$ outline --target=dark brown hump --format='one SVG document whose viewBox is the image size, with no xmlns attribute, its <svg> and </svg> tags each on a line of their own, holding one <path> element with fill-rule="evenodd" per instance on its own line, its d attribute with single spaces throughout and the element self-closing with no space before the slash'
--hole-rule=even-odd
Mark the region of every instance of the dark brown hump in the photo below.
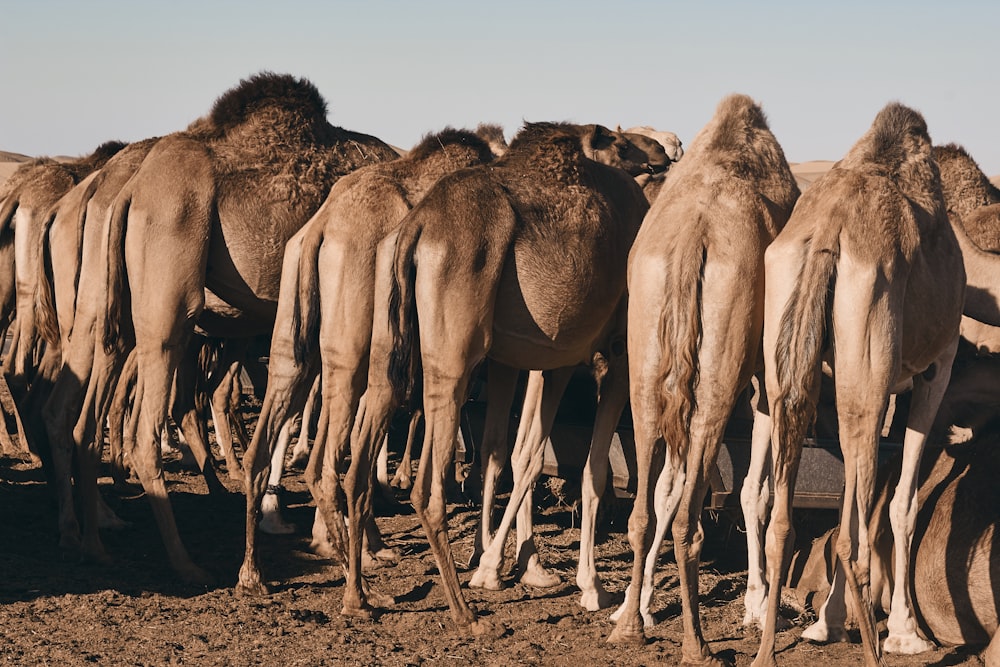
<svg viewBox="0 0 1000 667">
<path fill-rule="evenodd" d="M 241 81 L 238 85 L 227 91 L 217 99 L 207 119 L 214 128 L 221 132 L 244 123 L 259 110 L 271 106 L 277 106 L 293 112 L 316 123 L 325 122 L 327 114 L 326 102 L 315 86 L 306 79 L 299 79 L 287 74 L 277 74 L 269 72 L 261 72 Z"/>
<path fill-rule="evenodd" d="M 481 160 L 487 162 L 491 160 L 493 155 L 489 145 L 484 139 L 474 133 L 464 130 L 447 127 L 439 132 L 425 135 L 419 143 L 410 150 L 406 157 L 409 160 L 421 160 L 444 150 L 450 145 L 469 147 L 477 151 Z"/>
</svg>

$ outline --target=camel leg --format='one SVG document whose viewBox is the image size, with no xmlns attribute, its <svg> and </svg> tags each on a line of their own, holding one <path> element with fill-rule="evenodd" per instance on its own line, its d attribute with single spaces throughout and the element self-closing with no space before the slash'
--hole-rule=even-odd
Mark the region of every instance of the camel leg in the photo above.
<svg viewBox="0 0 1000 667">
<path fill-rule="evenodd" d="M 656 621 L 651 612 L 652 601 L 655 590 L 655 574 L 660 550 L 667 531 L 673 521 L 680 501 L 686 475 L 684 468 L 672 460 L 662 461 L 664 447 L 659 449 L 651 467 L 653 472 L 659 471 L 654 492 L 653 504 L 655 516 L 655 527 L 653 537 L 645 559 L 641 592 L 639 596 L 639 612 L 643 623 L 643 627 L 647 629 L 655 626 Z M 626 587 L 625 602 L 611 615 L 610 620 L 617 622 L 626 612 L 630 602 L 630 597 L 635 595 L 631 583 Z"/>
<path fill-rule="evenodd" d="M 516 524 L 516 570 L 522 583 L 541 588 L 553 587 L 561 582 L 560 576 L 541 565 L 534 540 L 533 521 L 533 491 L 544 463 L 544 444 L 550 435 L 558 406 L 573 374 L 573 367 L 551 371 L 551 378 L 545 383 L 537 416 L 540 421 L 540 428 L 533 428 L 529 433 L 529 437 L 538 440 L 529 442 L 526 449 L 528 459 L 523 453 L 518 459 L 523 467 L 519 474 L 514 465 L 515 484 L 518 475 L 528 474 L 529 483 L 525 489 L 525 494 L 519 503 Z M 596 523 L 597 503 L 603 491 L 602 480 L 606 480 L 607 465 L 602 475 L 600 471 L 600 452 L 595 455 L 592 448 L 583 474 L 584 494 L 584 507 L 581 528 L 581 573 L 577 577 L 589 583 L 596 580 L 596 571 L 586 571 L 583 553 L 593 551 L 582 544 L 590 527 L 590 546 L 593 542 L 593 527 Z M 598 489 L 596 498 L 587 496 L 587 483 L 591 493 Z M 610 433 L 604 454 L 605 464 L 610 444 Z M 598 405 L 598 423 L 595 427 L 595 434 L 600 426 L 601 413 Z M 514 495 L 513 491 L 509 502 L 513 503 Z M 616 417 L 612 429 L 618 424 Z M 601 440 L 595 435 L 595 442 Z"/>
<path fill-rule="evenodd" d="M 748 566 L 747 587 L 744 598 L 745 615 L 743 621 L 744 626 L 754 625 L 761 626 L 765 620 L 767 596 L 762 535 L 771 500 L 767 474 L 770 450 L 771 421 L 767 406 L 767 398 L 763 372 L 755 375 L 755 408 L 751 439 L 751 457 L 746 477 L 741 490 L 741 502 L 747 534 Z"/>
<path fill-rule="evenodd" d="M 821 643 L 846 641 L 849 637 L 845 628 L 847 616 L 845 582 L 845 576 L 843 565 L 838 558 L 835 564 L 830 590 L 817 615 L 817 621 L 803 630 L 801 637 L 806 640 Z"/>
<path fill-rule="evenodd" d="M 376 599 L 370 599 L 370 592 L 365 590 L 362 574 L 362 555 L 365 530 L 372 519 L 372 496 L 376 448 L 384 441 L 395 405 L 390 388 L 383 383 L 375 386 L 370 385 L 368 390 L 359 402 L 356 422 L 348 440 L 350 444 L 351 463 L 344 481 L 344 489 L 347 499 L 348 526 L 347 577 L 343 601 L 342 614 L 367 618 L 373 614 L 372 601 L 377 606 L 391 605 L 391 598 L 380 596 Z M 342 523 L 335 524 L 337 517 L 336 513 L 323 514 L 328 528 L 331 532 L 342 527 Z M 334 460 L 324 463 L 323 479 L 335 477 L 337 473 Z M 325 504 L 332 504 L 332 499 L 324 487 Z M 339 427 L 331 416 L 330 427 L 331 433 Z M 338 425 L 350 424 L 350 418 Z M 328 386 L 324 377 L 324 389 Z M 337 449 L 345 449 L 342 444 Z M 327 403 L 324 399 L 324 410 Z"/>
<path fill-rule="evenodd" d="M 893 588 L 888 625 L 888 634 L 884 646 L 885 652 L 913 654 L 931 650 L 935 645 L 918 635 L 917 625 L 909 592 L 912 543 L 916 525 L 917 506 L 918 473 L 925 442 L 950 379 L 951 369 L 958 343 L 957 338 L 947 351 L 922 375 L 914 378 L 913 397 L 904 439 L 903 463 L 900 478 L 889 506 L 894 542 Z"/>
<path fill-rule="evenodd" d="M 226 461 L 227 473 L 231 480 L 238 483 L 242 486 L 245 474 L 234 447 L 234 431 L 230 417 L 233 413 L 232 397 L 241 365 L 237 362 L 233 362 L 229 367 L 216 386 L 212 389 L 210 406 L 217 442 Z"/>
<path fill-rule="evenodd" d="M 288 464 L 291 467 L 304 465 L 309 458 L 311 425 L 313 420 L 313 416 L 320 405 L 320 377 L 318 373 L 310 389 L 302 415 L 302 423 L 299 436 L 293 449 L 291 459 Z"/>
<path fill-rule="evenodd" d="M 207 426 L 198 413 L 195 403 L 195 386 L 197 382 L 196 373 L 199 345 L 192 339 L 178 361 L 171 408 L 173 420 L 180 428 L 195 460 L 198 469 L 205 479 L 210 495 L 227 494 L 228 490 L 220 481 L 216 472 L 214 458 L 209 448 Z"/>
<path fill-rule="evenodd" d="M 858 269 L 840 271 L 833 303 L 835 342 L 837 409 L 845 473 L 845 487 L 840 529 L 837 542 L 837 553 L 843 565 L 847 588 L 851 593 L 865 653 L 866 664 L 872 667 L 883 663 L 875 622 L 870 580 L 871 545 L 869 535 L 869 524 L 875 499 L 875 483 L 879 437 L 890 386 L 899 370 L 899 340 L 901 304 L 898 296 L 883 291 L 873 270 Z M 871 304 L 867 309 L 859 304 Z"/>
<path fill-rule="evenodd" d="M 129 456 L 151 505 L 172 567 L 186 582 L 208 584 L 213 580 L 206 572 L 192 562 L 180 538 L 163 476 L 161 456 L 158 441 L 165 424 L 173 374 L 179 364 L 186 344 L 176 342 L 172 345 L 161 343 L 139 347 L 139 387 L 137 391 L 137 425 L 136 440 Z"/>
<path fill-rule="evenodd" d="M 129 412 L 132 404 L 134 387 L 137 376 L 137 356 L 134 349 L 128 355 L 115 388 L 109 411 L 109 446 L 111 474 L 116 488 L 124 490 L 129 488 L 127 472 L 123 457 L 124 450 L 123 439 Z"/>
<path fill-rule="evenodd" d="M 544 441 L 551 429 L 558 403 L 572 375 L 573 367 L 568 367 L 551 371 L 530 371 L 512 459 L 514 486 L 505 511 L 495 535 L 485 547 L 479 566 L 469 583 L 470 587 L 498 590 L 501 586 L 499 571 L 502 565 L 505 542 L 516 517 L 518 522 L 518 564 L 526 567 L 531 557 L 537 558 L 535 547 L 530 541 L 530 528 L 522 524 L 531 520 L 531 492 L 543 465 Z M 535 574 L 547 587 L 555 584 L 545 572 Z"/>
<path fill-rule="evenodd" d="M 598 389 L 599 395 L 591 446 L 581 482 L 581 492 L 583 503 L 577 584 L 582 591 L 580 605 L 591 612 L 611 606 L 611 596 L 603 587 L 597 572 L 594 556 L 596 525 L 599 503 L 604 493 L 608 477 L 610 445 L 629 395 L 627 354 L 620 354 L 609 359 L 609 368 Z M 624 349 L 624 340 L 621 345 Z"/>
<path fill-rule="evenodd" d="M 273 347 L 274 361 L 270 370 L 269 379 L 257 425 L 252 439 L 245 452 L 243 464 L 245 476 L 244 483 L 247 501 L 245 556 L 238 576 L 237 590 L 243 593 L 254 595 L 266 594 L 267 590 L 260 573 L 256 541 L 266 489 L 272 478 L 273 459 L 277 457 L 272 449 L 275 443 L 285 437 L 290 424 L 287 417 L 300 407 L 304 399 L 303 378 L 315 364 L 314 360 L 307 362 L 304 367 L 289 362 L 293 359 L 277 347 Z"/>
<path fill-rule="evenodd" d="M 82 547 L 84 555 L 100 562 L 110 561 L 103 547 L 98 530 L 101 500 L 97 484 L 97 475 L 103 447 L 103 427 L 116 382 L 119 378 L 124 357 L 118 353 L 107 353 L 102 349 L 95 349 L 93 372 L 90 376 L 83 407 L 73 435 L 73 440 L 77 450 L 78 470 L 77 484 L 80 490 L 84 529 Z"/>
<path fill-rule="evenodd" d="M 519 371 L 511 367 L 492 360 L 488 360 L 487 405 L 480 454 L 482 464 L 482 507 L 475 537 L 473 553 L 467 565 L 471 568 L 478 566 L 486 544 L 492 543 L 494 536 L 494 522 L 493 518 L 496 498 L 496 485 L 508 458 L 508 447 L 507 436 L 510 418 L 510 412 L 515 395 Z"/>
<path fill-rule="evenodd" d="M 270 470 L 261 506 L 261 517 L 258 528 L 265 533 L 276 535 L 293 533 L 296 529 L 284 520 L 281 514 L 281 499 L 279 494 L 281 490 L 281 479 L 285 464 L 285 457 L 291 436 L 292 419 L 286 419 L 279 432 L 277 444 L 271 457 Z"/>
<path fill-rule="evenodd" d="M 409 490 L 412 485 L 412 455 L 413 445 L 418 435 L 423 418 L 423 410 L 419 408 L 412 413 L 409 424 L 407 438 L 403 454 L 390 485 L 405 490 Z"/>
</svg>

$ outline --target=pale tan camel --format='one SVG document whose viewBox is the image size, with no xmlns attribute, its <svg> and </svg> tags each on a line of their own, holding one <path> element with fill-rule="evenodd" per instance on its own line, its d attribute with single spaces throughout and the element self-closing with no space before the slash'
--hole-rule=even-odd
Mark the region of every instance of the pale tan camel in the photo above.
<svg viewBox="0 0 1000 667">
<path fill-rule="evenodd" d="M 46 438 L 53 457 L 54 480 L 59 509 L 60 547 L 72 551 L 82 550 L 85 556 L 101 560 L 107 559 L 98 534 L 98 515 L 101 505 L 97 487 L 97 466 L 102 443 L 97 439 L 98 425 L 103 426 L 113 381 L 122 360 L 107 353 L 96 337 L 97 325 L 105 310 L 107 247 L 105 222 L 117 193 L 135 172 L 156 140 L 152 139 L 128 145 L 104 164 L 94 182 L 94 191 L 89 198 L 80 197 L 85 213 L 58 215 L 42 248 L 47 254 L 42 265 L 51 264 L 51 278 L 40 282 L 45 288 L 39 301 L 40 319 L 51 341 L 66 335 L 68 341 L 62 350 L 62 362 L 48 397 L 37 394 L 27 414 L 33 425 L 30 430 L 34 438 Z M 76 485 L 80 493 L 84 527 L 82 535 L 74 507 L 71 465 L 74 450 L 83 454 L 79 459 L 80 470 Z M 50 262 L 52 252 L 58 252 L 66 261 Z M 123 473 L 116 473 L 116 482 L 124 483 Z M 58 293 L 51 294 L 51 285 L 58 286 Z M 62 330 L 68 323 L 73 328 Z"/>
<path fill-rule="evenodd" d="M 406 392 L 412 361 L 421 369 L 426 430 L 419 468 L 411 498 L 438 564 L 453 620 L 464 630 L 479 633 L 487 630 L 462 596 L 447 534 L 444 485 L 452 461 L 460 408 L 473 370 L 488 354 L 493 361 L 488 381 L 496 388 L 496 367 L 525 368 L 547 371 L 531 373 L 514 455 L 515 487 L 497 534 L 485 551 L 477 573 L 498 569 L 513 514 L 530 513 L 530 503 L 522 503 L 541 468 L 541 445 L 549 430 L 560 395 L 575 364 L 590 362 L 602 348 L 609 363 L 603 381 L 592 450 L 585 473 L 585 495 L 604 489 L 608 444 L 626 398 L 622 299 L 628 250 L 648 205 L 632 176 L 649 168 L 628 158 L 635 148 L 621 135 L 601 127 L 543 123 L 525 125 L 503 157 L 487 167 L 464 170 L 439 181 L 380 247 L 376 260 L 376 307 L 367 390 L 361 401 L 351 441 L 351 465 L 345 481 L 350 523 L 350 563 L 342 613 L 368 615 L 373 611 L 361 582 L 361 527 L 366 522 L 375 449 L 384 436 L 392 410 Z"/>
<path fill-rule="evenodd" d="M 35 322 L 35 294 L 38 274 L 42 233 L 57 202 L 78 183 L 99 168 L 126 145 L 115 140 L 101 145 L 91 155 L 67 162 L 60 162 L 47 158 L 42 158 L 21 166 L 4 185 L 0 198 L 4 201 L 0 211 L 0 236 L 13 233 L 15 248 L 15 265 L 17 278 L 16 321 L 18 345 L 5 362 L 5 371 L 15 393 L 26 391 L 38 359 L 36 348 L 38 333 Z"/>
<path fill-rule="evenodd" d="M 771 452 L 774 475 L 774 504 L 767 533 L 768 606 L 756 665 L 773 665 L 778 599 L 788 562 L 791 502 L 803 438 L 814 413 L 822 361 L 833 369 L 846 482 L 837 549 L 858 614 L 867 664 L 883 664 L 871 606 L 869 521 L 875 498 L 875 468 L 879 434 L 889 393 L 912 381 L 913 395 L 904 441 L 904 470 L 890 506 L 896 553 L 886 651 L 914 653 L 930 647 L 917 633 L 908 587 L 916 498 L 916 472 L 922 449 L 948 381 L 957 343 L 965 278 L 961 253 L 948 219 L 925 122 L 917 112 L 894 102 L 879 112 L 871 128 L 838 164 L 802 195 L 786 227 L 765 252 L 764 366 L 772 427 Z M 819 639 L 824 632 L 819 621 L 809 635 Z M 761 488 L 761 479 L 747 478 L 751 491 Z"/>
<path fill-rule="evenodd" d="M 210 113 L 186 130 L 160 139 L 117 198 L 109 221 L 107 306 L 102 339 L 108 349 L 119 345 L 119 333 L 132 320 L 138 357 L 138 422 L 135 448 L 129 456 L 150 500 L 173 568 L 188 581 L 208 581 L 208 574 L 192 562 L 179 537 L 167 494 L 156 443 L 164 425 L 174 374 L 195 325 L 215 337 L 243 337 L 269 331 L 273 325 L 285 242 L 311 217 L 337 179 L 363 165 L 396 158 L 396 152 L 376 138 L 331 126 L 326 119 L 326 104 L 312 83 L 289 76 L 264 73 L 252 76 L 219 98 Z M 124 305 L 130 306 L 131 318 L 122 315 Z"/>
<path fill-rule="evenodd" d="M 974 227 L 978 241 L 988 246 L 1000 228 L 996 216 L 1000 208 L 995 202 L 998 194 L 975 162 L 962 147 L 951 144 L 932 148 L 941 175 L 942 189 L 953 230 L 962 250 L 966 276 L 966 295 L 960 333 L 969 344 L 959 345 L 949 382 L 931 431 L 944 439 L 954 425 L 977 435 L 993 417 L 996 407 L 996 360 L 980 353 L 990 351 L 1000 329 L 1000 308 L 997 304 L 1000 297 L 1000 257 L 982 250 L 967 233 L 963 220 L 977 216 Z M 846 605 L 844 600 L 843 573 L 840 569 L 820 611 L 820 623 L 804 632 L 804 637 L 822 640 L 845 637 L 844 624 Z M 880 580 L 874 573 L 878 564 L 873 560 L 873 583 Z"/>
<path fill-rule="evenodd" d="M 698 566 L 703 537 L 699 518 L 727 419 L 752 374 L 760 367 L 764 288 L 763 252 L 786 222 L 800 193 L 781 148 L 769 129 L 761 108 L 748 96 L 734 94 L 721 100 L 711 122 L 695 137 L 684 160 L 671 168 L 662 192 L 647 214 L 629 257 L 628 337 L 630 389 L 637 462 L 637 495 L 629 525 L 629 540 L 635 553 L 632 580 L 610 641 L 644 642 L 643 621 L 649 622 L 648 603 L 660 543 L 667 526 L 672 522 L 674 551 L 678 565 L 684 614 L 683 662 L 688 665 L 715 662 L 701 631 L 698 604 Z M 665 459 L 661 481 L 656 482 L 654 463 Z M 656 531 L 649 524 L 650 512 L 656 508 Z"/>
<path fill-rule="evenodd" d="M 290 417 L 301 410 L 316 367 L 320 366 L 321 412 L 319 431 L 306 470 L 306 481 L 325 522 L 333 554 L 342 563 L 348 562 L 343 509 L 338 505 L 339 476 L 368 368 L 375 298 L 375 254 L 378 246 L 438 179 L 454 171 L 490 162 L 494 157 L 488 143 L 475 133 L 450 128 L 428 136 L 399 160 L 363 168 L 338 182 L 312 220 L 286 246 L 277 317 L 271 341 L 268 385 L 257 426 L 245 459 L 247 470 L 247 546 L 239 580 L 240 589 L 258 593 L 264 590 L 256 557 L 256 533 L 261 501 L 269 477 L 277 444 L 287 442 Z M 369 539 L 378 551 L 377 531 L 369 529 Z M 322 546 L 318 535 L 314 546 Z"/>
</svg>

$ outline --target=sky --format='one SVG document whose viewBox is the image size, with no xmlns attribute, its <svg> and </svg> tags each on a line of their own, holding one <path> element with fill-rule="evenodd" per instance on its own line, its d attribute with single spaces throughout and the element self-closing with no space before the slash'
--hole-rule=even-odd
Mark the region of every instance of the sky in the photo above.
<svg viewBox="0 0 1000 667">
<path fill-rule="evenodd" d="M 404 149 L 445 126 L 472 127 L 483 121 L 502 124 L 509 139 L 525 121 L 566 121 L 617 126 L 649 125 L 674 132 L 688 144 L 726 94 L 740 91 L 759 101 L 789 161 L 836 160 L 843 156 L 886 103 L 897 100 L 923 113 L 934 143 L 961 143 L 989 176 L 1000 175 L 1000 91 L 995 70 L 995 26 L 1000 25 L 1000 2 L 977 0 L 887 2 L 846 0 L 818 2 L 616 0 L 612 2 L 523 0 L 484 3 L 471 0 L 266 1 L 4 0 L 0 27 L 0 150 L 33 155 L 85 155 L 107 139 L 132 141 L 180 130 L 209 111 L 215 98 L 250 75 L 265 70 L 309 78 L 326 98 L 332 124 L 374 135 Z"/>
</svg>

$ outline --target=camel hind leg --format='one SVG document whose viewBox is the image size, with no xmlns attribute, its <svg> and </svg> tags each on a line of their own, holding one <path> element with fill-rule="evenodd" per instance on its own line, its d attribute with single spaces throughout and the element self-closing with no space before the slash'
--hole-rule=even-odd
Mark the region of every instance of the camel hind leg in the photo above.
<svg viewBox="0 0 1000 667">
<path fill-rule="evenodd" d="M 591 443 L 581 482 L 581 492 L 583 503 L 581 526 L 580 551 L 578 564 L 577 583 L 581 590 L 580 606 L 593 611 L 609 607 L 613 598 L 604 588 L 597 572 L 594 556 L 597 518 L 600 501 L 604 494 L 608 479 L 609 453 L 613 437 L 628 398 L 629 389 L 628 376 L 628 358 L 624 351 L 624 341 L 620 340 L 621 350 L 616 350 L 617 344 L 612 344 L 612 349 L 608 356 L 608 369 L 598 388 L 598 401 Z"/>
<path fill-rule="evenodd" d="M 883 646 L 886 652 L 913 654 L 933 649 L 934 645 L 919 635 L 910 594 L 910 575 L 911 553 L 917 514 L 918 473 L 925 442 L 950 379 L 951 369 L 958 343 L 958 337 L 926 373 L 914 378 L 913 397 L 904 439 L 903 463 L 900 476 L 889 507 L 894 541 L 892 597 L 888 622 L 888 635 Z"/>
</svg>

